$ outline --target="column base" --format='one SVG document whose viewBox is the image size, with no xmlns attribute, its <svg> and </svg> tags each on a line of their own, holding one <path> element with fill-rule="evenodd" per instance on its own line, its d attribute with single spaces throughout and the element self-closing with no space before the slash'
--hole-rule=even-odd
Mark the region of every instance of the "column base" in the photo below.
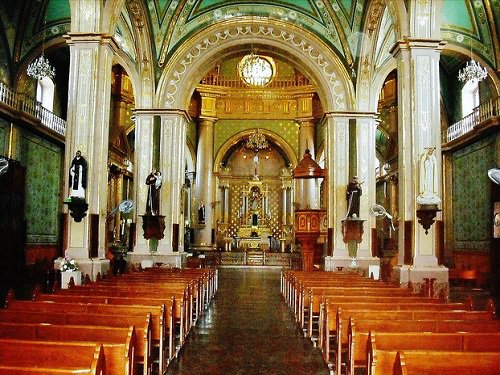
<svg viewBox="0 0 500 375">
<path fill-rule="evenodd" d="M 425 278 L 430 279 L 435 279 L 433 284 L 432 295 L 434 297 L 443 296 L 447 301 L 449 296 L 448 268 L 441 266 L 422 266 L 398 265 L 393 268 L 393 281 L 399 283 L 401 287 L 405 287 L 406 288 L 411 287 L 415 294 L 424 294 L 426 291 L 426 283 Z"/>
<path fill-rule="evenodd" d="M 176 268 L 182 268 L 186 266 L 187 254 L 183 252 L 181 253 L 157 254 L 157 253 L 153 255 L 149 253 L 139 253 L 133 252 L 127 254 L 127 261 L 132 265 L 136 267 L 141 267 L 142 264 L 147 265 L 157 265 Z"/>
<path fill-rule="evenodd" d="M 110 267 L 110 260 L 105 258 L 74 258 L 78 266 L 78 270 L 81 271 L 82 277 L 84 278 L 88 275 L 92 281 L 95 281 L 98 273 L 102 276 L 106 275 Z M 54 262 L 54 270 L 60 270 L 60 264 L 63 258 L 57 258 Z"/>
<path fill-rule="evenodd" d="M 380 259 L 375 257 L 361 257 L 355 258 L 355 261 L 353 263 L 353 258 L 346 256 L 326 256 L 325 259 L 325 271 L 337 271 L 339 267 L 346 269 L 355 269 L 361 272 L 369 278 L 369 266 L 378 266 L 380 269 Z"/>
<path fill-rule="evenodd" d="M 61 289 L 68 289 L 68 285 L 70 281 L 71 277 L 72 279 L 73 277 L 74 285 L 82 285 L 82 272 L 80 271 L 67 271 L 65 272 L 61 272 Z"/>
</svg>

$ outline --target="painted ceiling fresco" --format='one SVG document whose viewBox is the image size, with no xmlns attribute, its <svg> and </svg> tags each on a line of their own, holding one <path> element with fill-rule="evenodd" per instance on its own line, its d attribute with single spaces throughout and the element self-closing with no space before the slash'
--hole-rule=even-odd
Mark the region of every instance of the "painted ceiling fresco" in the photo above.
<svg viewBox="0 0 500 375">
<path fill-rule="evenodd" d="M 141 0 L 145 3 L 155 57 L 159 61 L 165 60 L 189 36 L 215 23 L 236 17 L 249 16 L 260 17 L 294 24 L 319 36 L 344 59 L 346 66 L 350 66 L 359 58 L 360 39 L 368 0 L 165 0 Z M 63 35 L 70 31 L 70 2 L 80 0 L 17 0 L 15 7 L 10 0 L 0 0 L 0 17 L 2 37 L 7 41 L 9 54 L 13 61 L 20 61 L 35 48 L 46 40 Z M 442 37 L 449 43 L 467 46 L 496 68 L 495 51 L 498 47 L 500 0 L 444 0 L 442 16 Z M 122 37 L 119 43 L 131 58 L 135 59 L 133 36 L 130 19 L 126 8 L 130 1 L 126 0 L 115 35 Z M 385 11 L 380 27 L 385 31 L 376 43 L 380 46 L 377 64 L 382 64 L 387 57 L 388 48 L 395 39 L 390 18 Z M 404 3 L 408 7 L 408 0 Z"/>
</svg>

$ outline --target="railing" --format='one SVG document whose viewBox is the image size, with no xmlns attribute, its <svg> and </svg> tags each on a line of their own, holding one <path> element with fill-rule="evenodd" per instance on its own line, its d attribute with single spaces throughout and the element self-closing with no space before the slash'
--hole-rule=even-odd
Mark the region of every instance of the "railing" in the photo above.
<svg viewBox="0 0 500 375">
<path fill-rule="evenodd" d="M 479 105 L 478 107 L 474 108 L 473 112 L 448 128 L 447 131 L 446 141 L 449 142 L 454 140 L 466 134 L 474 129 L 478 125 L 492 117 L 499 116 L 500 112 L 500 97 L 497 97 Z"/>
<path fill-rule="evenodd" d="M 202 84 L 232 88 L 249 88 L 250 86 L 246 85 L 240 78 L 236 77 L 226 77 L 221 75 L 215 74 L 211 74 L 204 77 L 201 82 Z M 268 88 L 287 88 L 301 86 L 305 86 L 309 85 L 309 81 L 305 76 L 300 76 L 295 78 L 281 79 L 276 78 L 272 80 L 269 84 L 264 87 Z"/>
<path fill-rule="evenodd" d="M 52 112 L 43 107 L 41 103 L 30 97 L 22 93 L 17 92 L 0 81 L 0 103 L 3 103 L 13 109 L 27 114 L 39 120 L 43 126 L 55 132 L 64 136 L 66 128 L 66 121 L 56 115 Z"/>
</svg>

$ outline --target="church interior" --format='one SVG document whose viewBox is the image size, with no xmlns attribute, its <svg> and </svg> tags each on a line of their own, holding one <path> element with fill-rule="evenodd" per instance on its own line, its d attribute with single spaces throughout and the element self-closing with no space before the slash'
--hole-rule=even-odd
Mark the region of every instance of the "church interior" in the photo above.
<svg viewBox="0 0 500 375">
<path fill-rule="evenodd" d="M 77 284 L 144 268 L 276 270 L 333 274 L 356 273 L 447 301 L 464 292 L 486 297 L 500 307 L 500 0 L 229 0 L 19 0 L 14 4 L 0 0 L 0 216 L 0 296 L 5 297 L 13 287 L 20 296 L 32 285 L 59 282 L 66 260 L 75 259 L 81 272 Z"/>
</svg>

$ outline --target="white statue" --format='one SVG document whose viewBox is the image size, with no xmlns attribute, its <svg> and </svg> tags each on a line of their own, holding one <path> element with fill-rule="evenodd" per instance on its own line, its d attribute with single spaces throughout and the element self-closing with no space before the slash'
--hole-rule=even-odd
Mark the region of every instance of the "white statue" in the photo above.
<svg viewBox="0 0 500 375">
<path fill-rule="evenodd" d="M 424 205 L 436 205 L 442 202 L 438 194 L 438 176 L 437 161 L 434 153 L 435 149 L 434 147 L 427 147 L 420 157 L 419 166 L 420 170 L 419 177 L 419 194 L 417 197 L 417 203 Z"/>
</svg>

